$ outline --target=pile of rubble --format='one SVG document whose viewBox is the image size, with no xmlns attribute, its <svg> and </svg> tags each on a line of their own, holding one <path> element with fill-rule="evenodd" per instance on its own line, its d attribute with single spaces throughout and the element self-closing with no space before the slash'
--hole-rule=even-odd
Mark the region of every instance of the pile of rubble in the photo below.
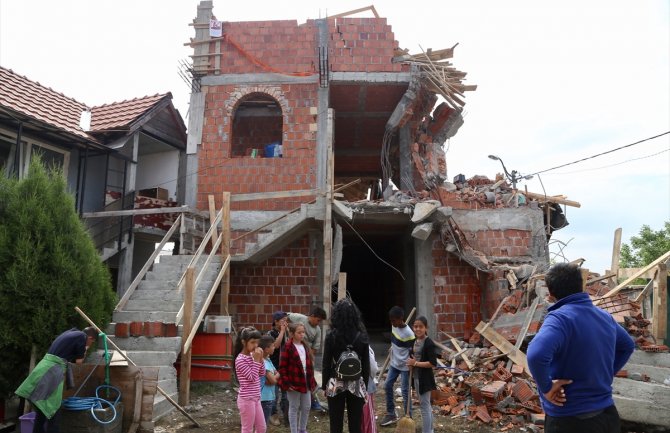
<svg viewBox="0 0 670 433">
<path fill-rule="evenodd" d="M 537 432 L 543 425 L 544 417 L 536 385 L 529 373 L 524 352 L 528 342 L 539 329 L 550 305 L 545 299 L 546 291 L 542 275 L 534 275 L 509 294 L 501 303 L 489 323 L 480 323 L 467 341 L 459 341 L 450 336 L 444 344 L 436 343 L 443 351 L 436 374 L 438 388 L 432 395 L 434 408 L 442 415 L 454 417 L 465 417 L 469 420 L 495 424 L 505 431 L 521 427 Z M 639 303 L 630 300 L 636 293 L 620 294 L 603 299 L 599 307 L 609 312 L 629 333 L 636 342 L 637 349 L 647 352 L 668 352 L 668 346 L 656 344 L 649 328 L 651 321 L 643 317 Z M 589 274 L 585 290 L 596 300 L 611 289 L 598 274 Z M 623 370 L 617 373 L 617 377 L 650 382 L 649 376 L 639 372 L 629 373 Z"/>
</svg>

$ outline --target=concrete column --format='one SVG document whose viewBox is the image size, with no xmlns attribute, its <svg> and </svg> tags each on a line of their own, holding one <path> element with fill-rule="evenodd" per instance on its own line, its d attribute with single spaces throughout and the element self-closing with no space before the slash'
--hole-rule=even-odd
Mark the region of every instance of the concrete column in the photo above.
<svg viewBox="0 0 670 433">
<path fill-rule="evenodd" d="M 426 241 L 414 239 L 415 274 L 416 296 L 416 301 L 417 311 L 421 314 L 425 315 L 428 320 L 429 336 L 434 339 L 438 339 L 436 325 L 433 277 L 433 267 L 432 246 L 437 236 L 434 232 Z"/>
<path fill-rule="evenodd" d="M 318 105 L 317 128 L 316 187 L 319 190 L 323 190 L 326 186 L 326 170 L 328 157 L 327 150 L 328 131 L 327 130 L 328 121 L 329 93 L 329 87 L 324 88 L 319 87 L 317 94 Z M 329 34 L 327 20 L 323 19 L 316 19 L 318 44 L 320 46 L 328 46 Z"/>
<path fill-rule="evenodd" d="M 126 247 L 119 252 L 119 263 L 117 279 L 117 292 L 119 297 L 123 296 L 126 290 L 132 281 L 133 275 L 133 264 L 134 236 L 130 236 Z M 139 141 L 140 133 L 136 132 L 132 138 L 132 146 L 131 153 L 132 157 L 127 174 L 126 187 L 126 193 L 136 190 L 137 166 L 139 151 Z"/>
</svg>

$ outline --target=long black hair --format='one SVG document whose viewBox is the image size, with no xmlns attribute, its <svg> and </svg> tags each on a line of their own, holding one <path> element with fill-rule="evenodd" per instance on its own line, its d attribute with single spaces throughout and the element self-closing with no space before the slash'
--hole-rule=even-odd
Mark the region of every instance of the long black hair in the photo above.
<svg viewBox="0 0 670 433">
<path fill-rule="evenodd" d="M 235 363 L 237 356 L 241 353 L 244 346 L 249 340 L 256 339 L 260 339 L 261 335 L 260 331 L 253 327 L 244 327 L 238 332 L 238 336 L 235 342 L 234 350 L 233 363 L 233 370 L 235 367 Z"/>
<path fill-rule="evenodd" d="M 330 321 L 331 329 L 330 331 L 336 342 L 344 346 L 351 344 L 359 333 L 358 341 L 366 343 L 368 342 L 367 332 L 363 323 L 360 311 L 352 300 L 345 298 L 338 301 L 333 307 Z"/>
</svg>

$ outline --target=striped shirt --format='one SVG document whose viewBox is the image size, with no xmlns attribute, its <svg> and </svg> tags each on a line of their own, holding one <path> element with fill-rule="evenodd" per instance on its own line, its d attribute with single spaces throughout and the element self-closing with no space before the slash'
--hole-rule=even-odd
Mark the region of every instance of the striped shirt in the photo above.
<svg viewBox="0 0 670 433">
<path fill-rule="evenodd" d="M 245 355 L 240 352 L 235 361 L 235 370 L 240 386 L 239 385 L 238 397 L 247 400 L 260 400 L 261 387 L 260 382 L 260 378 L 264 376 L 266 371 L 264 363 L 254 361 L 251 355 Z"/>
</svg>

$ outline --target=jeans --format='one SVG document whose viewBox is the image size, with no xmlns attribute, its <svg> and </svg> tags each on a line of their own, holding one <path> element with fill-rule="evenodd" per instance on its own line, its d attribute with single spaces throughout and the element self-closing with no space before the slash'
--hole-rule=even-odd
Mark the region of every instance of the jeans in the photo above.
<svg viewBox="0 0 670 433">
<path fill-rule="evenodd" d="M 386 410 L 388 414 L 395 414 L 395 408 L 393 388 L 396 380 L 399 375 L 401 378 L 401 387 L 403 402 L 403 414 L 407 409 L 407 403 L 409 399 L 409 371 L 401 371 L 390 365 L 388 372 L 386 381 L 384 387 L 386 395 Z M 412 408 L 410 404 L 408 414 L 412 416 Z"/>
<path fill-rule="evenodd" d="M 241 427 L 241 433 L 253 433 L 255 428 L 255 433 L 265 433 L 267 428 L 260 400 L 251 400 L 239 398 L 237 400 L 237 405 L 240 413 Z"/>
<path fill-rule="evenodd" d="M 433 417 L 431 401 L 431 391 L 428 391 L 420 395 L 420 405 L 422 420 L 422 433 L 433 433 Z M 418 382 L 416 388 L 418 391 Z"/>
<path fill-rule="evenodd" d="M 291 433 L 297 433 L 300 431 L 306 431 L 306 430 L 311 408 L 311 392 L 302 393 L 289 390 L 287 393 L 288 403 L 289 401 L 288 416 Z"/>
<path fill-rule="evenodd" d="M 272 411 L 275 405 L 275 401 L 273 400 L 268 400 L 266 401 L 261 401 L 261 404 L 266 424 L 267 426 L 270 416 L 272 415 Z"/>
<path fill-rule="evenodd" d="M 347 416 L 349 429 L 349 433 L 361 433 L 361 426 L 363 411 L 363 407 L 365 403 L 365 399 L 354 395 L 348 391 L 344 391 L 332 397 L 328 397 L 329 416 L 330 424 L 330 433 L 342 433 L 343 431 L 345 404 L 347 409 Z"/>
<path fill-rule="evenodd" d="M 620 433 L 620 419 L 616 407 L 613 405 L 603 410 L 600 414 L 585 419 L 581 416 L 559 417 L 545 416 L 545 433 L 567 433 L 578 432 L 601 433 Z"/>
</svg>

